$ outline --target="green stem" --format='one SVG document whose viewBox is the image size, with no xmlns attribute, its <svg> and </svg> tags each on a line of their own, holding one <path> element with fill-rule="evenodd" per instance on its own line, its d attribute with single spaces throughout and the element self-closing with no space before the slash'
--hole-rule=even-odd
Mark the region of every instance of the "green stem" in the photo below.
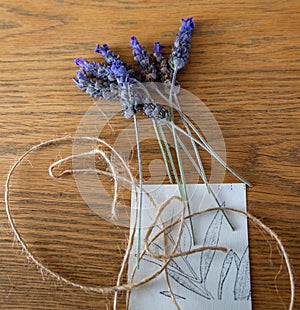
<svg viewBox="0 0 300 310">
<path fill-rule="evenodd" d="M 219 207 L 221 208 L 221 212 L 222 212 L 228 224 L 233 231 L 235 231 L 235 229 L 231 222 L 230 221 L 226 212 L 222 209 L 222 205 L 220 203 L 209 183 L 205 183 L 206 186 L 208 190 L 209 194 L 211 194 Z M 196 171 L 202 176 L 202 173 L 198 166 L 192 157 L 192 156 L 182 141 L 178 136 L 177 138 L 179 143 L 182 148 L 186 154 L 193 165 Z"/>
<path fill-rule="evenodd" d="M 184 199 L 186 203 L 188 214 L 191 215 L 191 210 L 186 187 L 185 177 L 184 173 L 179 149 L 178 144 L 176 132 L 174 126 L 173 104 L 173 92 L 175 84 L 177 72 L 177 68 L 175 68 L 174 71 L 171 84 L 169 97 L 170 113 L 170 121 L 172 125 L 172 131 L 175 148 L 178 165 L 181 179 L 181 184 L 183 185 Z M 195 246 L 195 238 L 194 229 L 191 217 L 190 219 L 191 233 L 192 235 L 193 243 Z"/>
<path fill-rule="evenodd" d="M 158 123 L 158 128 L 160 136 L 161 136 L 162 140 L 164 143 L 165 148 L 167 152 L 168 158 L 170 162 L 171 167 L 175 178 L 176 184 L 179 185 L 179 179 L 177 173 L 177 172 L 174 161 L 172 156 L 171 151 L 168 144 L 167 139 L 164 133 L 162 126 L 161 127 Z M 183 198 L 183 195 L 181 191 L 181 187 L 179 187 L 179 191 L 180 191 L 181 198 Z"/>
<path fill-rule="evenodd" d="M 198 149 L 195 142 L 191 138 L 191 142 L 198 162 L 199 167 L 196 168 L 196 164 L 191 155 L 188 151 L 185 146 L 183 147 L 187 150 L 184 152 L 188 155 L 189 153 L 189 158 L 192 162 L 197 172 L 197 169 L 197 168 L 201 171 L 198 170 L 198 172 L 200 175 L 202 179 L 205 184 L 209 194 L 211 194 L 219 207 L 221 208 L 222 207 L 217 197 L 213 191 L 207 180 L 203 165 L 200 156 Z M 222 210 L 222 212 L 228 224 L 233 231 L 235 230 L 234 226 L 233 226 L 228 217 L 228 216 L 224 210 Z M 181 109 L 179 100 L 178 99 L 176 94 L 174 97 L 176 102 L 177 108 L 180 115 L 180 117 L 183 113 Z M 188 134 L 192 135 L 189 127 L 185 119 L 182 119 L 184 125 Z"/>
<path fill-rule="evenodd" d="M 190 138 L 197 160 L 199 167 L 197 167 L 197 166 L 191 155 L 187 153 L 187 149 L 185 148 L 184 144 L 181 145 L 185 152 L 188 156 L 197 172 L 199 173 L 203 181 L 206 186 L 208 191 L 213 197 L 219 207 L 221 207 L 220 203 L 208 182 L 206 176 L 200 155 L 195 142 L 192 138 Z M 187 136 L 192 136 L 189 126 L 186 120 L 182 117 L 182 113 L 179 101 L 177 95 L 175 94 L 174 96 L 178 110 L 182 118 L 182 120 L 187 132 Z M 228 217 L 224 210 L 222 210 L 224 216 L 228 223 L 230 227 L 233 231 L 235 230 Z M 167 102 L 169 101 L 168 100 L 161 91 L 157 88 L 156 87 L 156 92 Z M 198 141 L 197 145 L 198 144 L 207 151 L 209 152 L 209 150 L 205 147 L 206 146 Z"/>
<path fill-rule="evenodd" d="M 182 115 L 193 130 L 201 141 L 201 142 L 195 138 L 191 135 L 188 134 L 183 130 L 179 127 L 174 124 L 175 129 L 187 136 L 194 141 L 210 154 L 226 169 L 239 179 L 241 181 L 250 187 L 252 187 L 251 183 L 247 181 L 236 172 L 224 162 L 224 161 L 210 146 L 206 141 L 204 138 L 198 131 L 195 127 L 188 119 L 183 113 Z"/>
<path fill-rule="evenodd" d="M 174 183 L 173 180 L 170 170 L 168 161 L 167 157 L 166 152 L 162 143 L 162 139 L 159 132 L 157 124 L 155 119 L 152 119 L 152 121 L 156 136 L 160 147 L 163 158 L 166 168 L 169 180 L 172 185 Z"/>
<path fill-rule="evenodd" d="M 142 212 L 142 189 L 143 181 L 142 164 L 139 135 L 137 119 L 135 113 L 133 117 L 134 119 L 135 133 L 136 137 L 137 149 L 138 162 L 139 170 L 139 191 L 138 195 L 139 199 L 138 220 L 138 230 L 137 228 L 138 235 L 137 254 L 137 268 L 139 268 L 139 264 L 141 249 L 141 232 Z"/>
</svg>

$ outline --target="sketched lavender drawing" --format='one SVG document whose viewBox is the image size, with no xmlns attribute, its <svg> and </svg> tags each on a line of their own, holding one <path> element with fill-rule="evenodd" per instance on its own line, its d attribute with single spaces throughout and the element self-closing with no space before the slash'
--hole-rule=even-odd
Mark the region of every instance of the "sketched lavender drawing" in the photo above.
<svg viewBox="0 0 300 310">
<path fill-rule="evenodd" d="M 251 295 L 250 276 L 249 252 L 249 247 L 247 246 L 241 258 L 231 249 L 227 254 L 224 259 L 219 279 L 218 290 L 218 299 L 222 299 L 223 288 L 225 280 L 232 265 L 233 261 L 236 268 L 236 274 L 233 292 L 234 294 L 234 300 L 249 300 Z"/>
<path fill-rule="evenodd" d="M 234 287 L 234 299 L 237 300 L 245 300 L 243 299 L 249 300 L 251 294 L 250 279 L 250 274 L 249 253 L 249 247 L 246 247 L 246 248 L 240 260 L 240 264 L 237 266 L 237 274 Z"/>
<path fill-rule="evenodd" d="M 216 212 L 216 213 L 206 232 L 204 240 L 203 246 L 217 246 L 219 241 L 220 234 L 222 223 L 223 218 L 223 214 L 220 212 Z M 200 277 L 201 281 L 205 286 L 206 279 L 207 277 L 216 251 L 214 250 L 210 250 L 202 252 L 201 251 L 200 258 Z"/>
<path fill-rule="evenodd" d="M 223 286 L 226 278 L 230 269 L 233 259 L 238 260 L 237 264 L 239 264 L 240 260 L 232 249 L 226 254 L 226 255 L 224 259 L 222 267 L 219 278 L 218 289 L 218 299 L 221 300 L 222 298 Z"/>
<path fill-rule="evenodd" d="M 214 298 L 209 291 L 205 287 L 200 278 L 195 271 L 191 265 L 188 260 L 188 256 L 179 256 L 181 257 L 171 259 L 170 263 L 169 263 L 167 268 L 169 276 L 177 283 L 186 289 L 209 300 Z M 155 260 L 147 255 L 145 255 L 142 260 L 148 263 L 154 264 L 158 266 L 162 265 L 162 260 Z M 191 234 L 190 229 L 187 224 L 184 224 L 183 233 L 188 236 L 188 243 L 192 245 L 192 238 Z M 154 252 L 162 254 L 163 248 L 156 243 L 152 243 L 150 247 Z M 170 243 L 174 245 L 174 241 L 171 230 L 167 237 Z M 182 248 L 182 246 L 179 246 L 178 250 L 187 250 L 186 248 Z M 162 294 L 165 296 L 170 296 L 167 294 Z M 184 238 L 181 238 L 181 243 Z M 180 296 L 183 298 L 185 296 Z"/>
<path fill-rule="evenodd" d="M 168 291 L 160 291 L 160 294 L 167 297 L 171 298 L 170 292 Z M 186 298 L 182 296 L 175 294 L 174 295 L 176 299 L 181 299 L 185 300 Z"/>
<path fill-rule="evenodd" d="M 215 299 L 222 300 L 224 287 L 225 285 L 229 285 L 233 291 L 232 300 L 249 300 L 251 294 L 250 289 L 250 278 L 249 249 L 247 246 L 240 258 L 234 249 L 229 249 L 225 256 L 220 270 L 211 272 L 216 252 L 215 250 L 210 250 L 204 251 L 198 254 L 199 268 L 199 273 L 195 268 L 195 264 L 190 263 L 187 256 L 182 256 L 172 259 L 167 267 L 170 278 L 181 287 L 207 300 L 213 300 Z M 203 244 L 203 246 L 218 246 L 224 217 L 221 211 L 217 211 L 206 229 Z M 192 239 L 189 226 L 184 223 L 183 234 L 190 240 L 185 242 L 185 247 L 181 243 L 178 248 L 178 252 L 184 251 L 189 249 L 192 243 Z M 154 259 L 147 255 L 145 255 L 142 260 L 146 263 L 154 264 L 160 267 L 162 264 L 162 260 Z M 213 291 L 211 287 L 208 290 L 207 281 L 210 277 L 219 277 L 218 284 Z M 235 265 L 234 273 L 235 283 L 226 283 L 227 276 L 233 265 Z M 162 253 L 164 249 L 154 242 L 151 246 L 151 250 L 156 253 Z M 180 290 L 180 294 L 176 293 L 176 298 L 181 299 L 185 299 L 184 290 Z M 174 241 L 171 230 L 166 237 L 174 245 Z M 159 293 L 166 297 L 170 297 L 169 291 L 160 291 Z"/>
</svg>

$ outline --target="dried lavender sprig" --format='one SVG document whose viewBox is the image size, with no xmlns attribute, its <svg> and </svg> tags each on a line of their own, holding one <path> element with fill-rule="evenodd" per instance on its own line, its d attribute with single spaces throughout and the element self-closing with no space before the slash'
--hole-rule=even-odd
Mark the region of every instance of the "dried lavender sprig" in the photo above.
<svg viewBox="0 0 300 310">
<path fill-rule="evenodd" d="M 138 111 L 142 111 L 145 115 L 153 120 L 158 119 L 167 119 L 172 126 L 173 136 L 176 127 L 173 123 L 173 106 L 172 102 L 175 89 L 177 72 L 186 64 L 189 55 L 191 32 L 195 26 L 192 16 L 186 20 L 182 19 L 182 24 L 177 35 L 172 52 L 168 63 L 164 57 L 162 51 L 163 46 L 156 42 L 154 44 L 154 48 L 153 55 L 155 60 L 156 78 L 151 73 L 151 60 L 150 56 L 138 42 L 135 37 L 132 38 L 135 57 L 137 61 L 141 64 L 141 69 L 142 75 L 139 75 L 131 66 L 124 62 L 122 62 L 128 73 L 123 81 L 124 86 L 122 87 L 119 95 L 124 116 L 128 118 L 133 116 L 135 119 L 135 115 Z M 111 90 L 116 94 L 116 84 L 121 84 L 119 78 L 119 83 L 107 83 L 107 77 L 105 77 L 105 72 L 102 72 L 103 67 L 99 69 L 96 65 L 102 66 L 101 64 L 93 63 L 89 63 L 85 60 L 81 60 L 79 64 L 83 72 L 77 75 L 77 79 L 74 79 L 78 87 L 95 97 L 112 97 Z M 134 83 L 131 83 L 130 78 L 137 80 L 156 80 L 166 83 L 169 87 L 169 95 L 170 113 L 161 105 L 146 97 L 139 94 Z M 101 53 L 106 61 L 112 65 L 115 60 L 121 61 L 120 58 L 113 53 L 105 43 L 102 47 L 98 45 L 95 51 Z M 218 159 L 221 164 L 234 174 L 239 177 L 226 165 L 222 161 L 206 142 L 202 140 L 198 133 L 191 127 L 201 141 L 196 142 L 200 145 L 214 157 Z M 111 74 L 109 80 L 116 82 L 115 76 Z M 201 158 L 197 156 L 198 163 L 201 171 Z M 196 139 L 191 137 L 194 149 L 196 149 L 195 143 Z M 150 76 L 144 75 L 150 71 Z M 191 136 L 189 128 L 187 134 Z M 174 136 L 175 147 L 177 142 Z M 183 119 L 186 127 L 187 122 Z M 182 164 L 179 162 L 180 169 Z M 204 173 L 204 180 L 206 178 Z M 176 151 L 178 155 L 178 149 Z M 180 180 L 184 183 L 184 180 Z"/>
<path fill-rule="evenodd" d="M 131 78 L 127 70 L 124 65 L 121 61 L 117 60 L 118 61 L 114 61 L 110 68 L 111 71 L 114 75 L 117 81 L 120 93 L 120 102 L 125 118 L 130 118 L 139 111 L 142 111 L 147 117 L 152 118 L 159 118 L 161 119 L 169 117 L 169 113 L 163 106 L 158 103 L 155 103 L 151 98 L 140 95 L 135 84 L 139 83 L 136 79 Z"/>
<path fill-rule="evenodd" d="M 138 63 L 141 69 L 141 73 L 142 77 L 145 81 L 153 81 L 157 80 L 157 71 L 154 64 L 151 60 L 150 55 L 141 44 L 140 44 L 135 36 L 132 36 L 130 42 L 130 46 L 132 47 L 132 51 L 134 56 L 134 60 Z"/>
<path fill-rule="evenodd" d="M 114 61 L 119 60 L 120 60 L 119 56 L 115 55 L 113 51 L 111 50 L 107 44 L 103 44 L 102 46 L 98 44 L 97 45 L 95 51 L 96 53 L 100 53 L 105 61 L 109 64 L 112 64 Z"/>
<path fill-rule="evenodd" d="M 119 98 L 119 93 L 117 88 L 116 83 L 112 83 L 98 79 L 88 77 L 85 72 L 79 70 L 77 73 L 77 78 L 73 78 L 73 80 L 77 86 L 79 88 L 84 91 L 92 97 L 101 99 L 112 100 L 118 100 Z"/>
<path fill-rule="evenodd" d="M 118 61 L 122 62 L 124 67 L 125 67 L 129 74 L 131 76 L 137 79 L 140 79 L 140 73 L 135 70 L 134 69 L 132 66 L 120 59 L 120 57 L 113 52 L 106 43 L 102 45 L 97 44 L 95 51 L 96 53 L 100 53 L 105 61 L 109 64 L 111 65 L 112 64 L 116 61 Z"/>
<path fill-rule="evenodd" d="M 157 80 L 164 83 L 169 84 L 171 84 L 171 78 L 173 75 L 173 71 L 164 55 L 163 56 L 162 49 L 165 47 L 158 42 L 154 42 L 153 54 L 156 61 L 157 73 Z"/>
<path fill-rule="evenodd" d="M 132 48 L 132 52 L 134 56 L 134 60 L 138 63 L 142 70 L 149 68 L 150 64 L 150 55 L 138 41 L 136 37 L 134 36 L 132 36 L 130 41 L 130 45 Z"/>
<path fill-rule="evenodd" d="M 95 62 L 90 62 L 87 60 L 83 58 L 77 58 L 73 61 L 76 65 L 80 66 L 82 71 L 90 73 L 93 77 L 98 78 L 103 80 L 107 80 L 111 82 L 116 82 L 114 75 L 110 72 L 109 68 L 106 64 L 102 64 Z"/>
<path fill-rule="evenodd" d="M 109 68 L 110 72 L 113 73 L 114 76 L 117 82 L 119 88 L 123 88 L 127 82 L 131 84 L 135 83 L 133 79 L 130 76 L 130 74 L 127 69 L 124 62 L 119 59 L 115 59 Z"/>
<path fill-rule="evenodd" d="M 124 117 L 128 119 L 134 116 L 138 111 L 142 109 L 141 102 L 137 92 L 133 89 L 134 80 L 130 77 L 128 72 L 123 62 L 119 60 L 115 60 L 111 65 L 110 70 L 114 75 L 116 79 L 118 86 L 119 91 L 120 103 Z"/>
<path fill-rule="evenodd" d="M 187 64 L 187 60 L 189 56 L 191 33 L 195 26 L 195 24 L 193 20 L 193 17 L 190 17 L 185 20 L 186 19 L 182 19 L 182 24 L 176 37 L 169 61 L 170 66 L 176 71 L 181 69 L 182 68 Z"/>
<path fill-rule="evenodd" d="M 79 88 L 86 92 L 91 96 L 96 98 L 110 100 L 114 100 L 118 99 L 118 95 L 116 79 L 111 73 L 106 65 L 88 61 L 85 59 L 77 58 L 73 61 L 77 65 L 82 69 L 77 72 L 77 78 L 73 78 L 73 80 Z"/>
</svg>

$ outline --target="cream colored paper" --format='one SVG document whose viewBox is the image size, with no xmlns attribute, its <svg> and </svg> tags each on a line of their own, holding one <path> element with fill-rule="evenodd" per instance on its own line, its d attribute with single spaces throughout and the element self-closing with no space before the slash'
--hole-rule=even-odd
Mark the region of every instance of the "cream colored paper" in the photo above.
<svg viewBox="0 0 300 310">
<path fill-rule="evenodd" d="M 168 272 L 172 290 L 181 309 L 197 309 L 216 310 L 224 309 L 237 310 L 251 310 L 251 293 L 247 219 L 236 213 L 227 213 L 236 231 L 231 230 L 221 211 L 215 211 L 191 218 L 194 229 L 196 246 L 192 243 L 191 223 L 186 221 L 183 228 L 181 239 L 177 251 L 188 251 L 201 245 L 226 247 L 229 252 L 211 251 L 206 251 L 183 257 L 174 258 L 168 266 Z M 131 292 L 129 310 L 175 309 L 166 283 L 164 271 L 158 277 L 141 287 L 135 289 Z M 151 201 L 150 196 L 156 201 L 156 205 L 159 206 L 170 197 L 178 194 L 178 185 L 145 185 L 144 189 L 147 193 L 143 194 L 142 228 L 142 250 L 144 246 L 143 241 L 148 226 L 152 223 L 157 209 Z M 212 187 L 219 200 L 224 206 L 246 211 L 246 189 L 244 184 L 214 184 Z M 187 185 L 189 196 L 191 211 L 195 212 L 209 208 L 216 207 L 213 197 L 208 192 L 204 184 Z M 134 281 L 137 281 L 154 273 L 159 269 L 163 262 L 148 255 L 144 255 L 139 267 L 135 272 Z M 152 237 L 156 234 L 165 226 L 179 218 L 182 205 L 176 199 L 168 205 L 162 214 L 160 224 L 152 231 Z M 136 256 L 137 250 L 137 234 L 136 234 L 129 264 L 129 279 L 137 262 Z M 164 241 L 162 235 L 150 246 L 151 251 L 162 254 Z M 169 234 L 167 240 L 169 250 L 172 249 L 177 237 L 178 225 Z M 132 197 L 132 208 L 135 204 L 135 197 Z M 132 224 L 135 211 L 132 209 Z"/>
</svg>

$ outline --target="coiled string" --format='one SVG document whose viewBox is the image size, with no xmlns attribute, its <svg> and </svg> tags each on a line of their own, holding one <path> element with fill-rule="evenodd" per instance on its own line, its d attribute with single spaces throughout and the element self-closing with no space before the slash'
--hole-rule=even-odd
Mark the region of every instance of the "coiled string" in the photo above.
<svg viewBox="0 0 300 310">
<path fill-rule="evenodd" d="M 208 250 L 212 250 L 227 251 L 222 247 L 200 247 L 187 252 L 178 252 L 177 250 L 181 235 L 183 223 L 196 216 L 200 216 L 205 213 L 218 211 L 219 207 L 203 210 L 184 217 L 184 203 L 182 209 L 180 218 L 169 225 L 165 226 L 155 235 L 151 235 L 153 228 L 156 224 L 160 224 L 160 216 L 164 209 L 174 200 L 182 203 L 181 197 L 171 197 L 161 205 L 156 207 L 156 214 L 152 225 L 146 233 L 144 242 L 145 246 L 140 253 L 140 260 L 146 254 L 153 258 L 158 258 L 163 260 L 162 266 L 152 274 L 136 282 L 133 281 L 136 268 L 134 270 L 129 281 L 124 284 L 121 283 L 130 255 L 131 250 L 133 245 L 137 222 L 137 211 L 135 215 L 134 224 L 130 232 L 126 250 L 124 256 L 117 279 L 115 286 L 104 286 L 98 287 L 81 285 L 80 283 L 71 281 L 48 268 L 32 253 L 29 247 L 16 226 L 10 207 L 10 183 L 14 172 L 22 162 L 29 154 L 42 148 L 61 143 L 95 142 L 108 148 L 115 154 L 120 161 L 129 177 L 125 180 L 122 176 L 122 181 L 130 183 L 137 197 L 137 192 L 134 178 L 123 158 L 106 142 L 100 138 L 88 137 L 63 137 L 50 140 L 33 146 L 21 156 L 18 159 L 12 166 L 7 175 L 5 186 L 5 208 L 9 224 L 16 239 L 29 260 L 34 263 L 40 271 L 52 277 L 58 281 L 79 289 L 86 291 L 104 294 L 114 293 L 114 309 L 117 309 L 118 292 L 125 291 L 129 292 L 133 289 L 145 284 L 157 277 L 160 273 L 165 272 L 166 281 L 171 298 L 176 308 L 180 309 L 171 288 L 168 275 L 168 265 L 171 259 L 175 257 L 184 256 L 197 252 Z M 53 169 L 65 162 L 71 160 L 75 157 L 83 157 L 97 154 L 103 157 L 110 167 L 111 172 L 96 170 L 92 171 L 101 174 L 111 175 L 115 181 L 114 189 L 114 196 L 112 206 L 112 217 L 115 217 L 115 209 L 117 198 L 117 191 L 119 178 L 113 164 L 102 150 L 98 146 L 86 153 L 69 156 L 52 164 L 49 168 L 49 175 L 55 178 L 62 177 L 67 174 L 82 172 L 88 172 L 88 169 L 82 169 L 66 170 L 57 175 L 53 174 Z M 243 211 L 226 207 L 225 210 L 239 214 L 246 217 L 260 229 L 264 231 L 274 239 L 278 245 L 280 252 L 284 259 L 288 272 L 291 292 L 290 297 L 289 310 L 292 310 L 294 302 L 295 287 L 292 269 L 288 256 L 282 243 L 277 234 L 250 213 Z M 161 235 L 165 236 L 170 229 L 176 225 L 180 225 L 175 243 L 171 253 L 167 254 L 165 249 L 163 254 L 159 255 L 150 251 L 151 244 Z M 136 205 L 134 210 L 138 210 Z M 138 200 L 138 199 L 135 199 L 137 205 Z M 155 204 L 153 200 L 150 201 Z"/>
</svg>

